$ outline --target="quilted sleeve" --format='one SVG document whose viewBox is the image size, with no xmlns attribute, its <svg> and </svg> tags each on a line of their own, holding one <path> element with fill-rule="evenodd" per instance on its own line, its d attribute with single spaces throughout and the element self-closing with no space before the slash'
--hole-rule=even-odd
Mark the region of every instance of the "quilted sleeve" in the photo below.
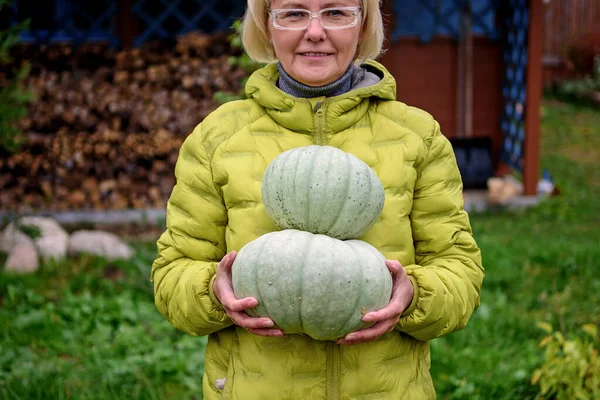
<svg viewBox="0 0 600 400">
<path fill-rule="evenodd" d="M 418 167 L 418 177 L 415 189 L 411 219 L 417 264 L 404 266 L 415 288 L 415 295 L 412 303 L 401 317 L 397 325 L 398 329 L 420 340 L 426 341 L 463 328 L 480 301 L 480 291 L 484 275 L 480 251 L 473 237 L 468 215 L 464 209 L 461 178 L 451 145 L 440 132 L 439 124 L 434 121 L 433 135 L 428 137 L 429 147 L 427 157 Z"/>
<path fill-rule="evenodd" d="M 206 335 L 233 324 L 211 290 L 218 262 L 226 254 L 225 227 L 227 223 L 227 214 L 220 191 L 213 182 L 209 158 L 203 144 L 200 124 L 182 145 L 175 170 L 176 183 L 167 205 L 167 228 L 158 241 L 158 255 L 152 266 L 151 279 L 154 285 L 155 303 L 162 315 L 175 327 L 191 335 Z"/>
</svg>

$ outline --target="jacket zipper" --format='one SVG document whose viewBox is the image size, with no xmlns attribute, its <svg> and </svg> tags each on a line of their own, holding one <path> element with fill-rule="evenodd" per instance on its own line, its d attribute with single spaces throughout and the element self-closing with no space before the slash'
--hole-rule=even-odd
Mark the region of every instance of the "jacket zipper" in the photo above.
<svg viewBox="0 0 600 400">
<path fill-rule="evenodd" d="M 325 116 L 325 111 L 323 110 L 324 102 L 322 101 L 318 101 L 313 109 L 315 113 L 315 143 L 319 145 L 324 145 L 325 141 L 323 131 L 325 123 L 324 124 Z"/>
<path fill-rule="evenodd" d="M 328 342 L 326 351 L 327 365 L 327 400 L 340 400 L 340 350 L 341 346 L 334 342 Z"/>
<path fill-rule="evenodd" d="M 326 360 L 327 364 L 326 368 L 327 372 L 327 391 L 326 395 L 328 400 L 340 400 L 340 345 L 334 342 L 328 342 L 326 345 Z M 325 140 L 323 131 L 325 124 L 325 119 L 324 102 L 319 101 L 315 105 L 313 109 L 315 113 L 315 143 L 319 145 L 325 145 Z"/>
</svg>

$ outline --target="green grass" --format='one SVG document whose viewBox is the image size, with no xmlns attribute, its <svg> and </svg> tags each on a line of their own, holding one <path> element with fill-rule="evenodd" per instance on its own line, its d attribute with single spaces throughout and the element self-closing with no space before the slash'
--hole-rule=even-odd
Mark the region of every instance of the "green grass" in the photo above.
<svg viewBox="0 0 600 400">
<path fill-rule="evenodd" d="M 84 256 L 72 261 L 44 266 L 38 274 L 23 277 L 4 275 L 0 277 L 0 399 L 159 399 L 175 397 L 200 399 L 205 340 L 191 337 L 178 332 L 158 314 L 153 304 L 149 272 L 155 254 L 154 245 L 140 244 L 136 246 L 137 256 L 134 260 L 108 263 L 99 258 Z"/>
<path fill-rule="evenodd" d="M 547 99 L 544 103 L 542 123 L 542 167 L 552 173 L 561 195 L 547 199 L 533 209 L 517 212 L 507 212 L 472 215 L 473 229 L 482 251 L 486 273 L 480 307 L 464 330 L 432 342 L 432 372 L 440 399 L 533 399 L 540 388 L 530 385 L 532 371 L 543 363 L 543 351 L 537 344 L 546 334 L 535 325 L 540 321 L 548 322 L 569 336 L 576 334 L 581 325 L 588 323 L 600 324 L 600 215 L 599 210 L 600 154 L 600 111 Z"/>
<path fill-rule="evenodd" d="M 487 274 L 482 293 L 482 302 L 466 329 L 432 342 L 432 371 L 439 399 L 534 399 L 540 388 L 530 385 L 532 372 L 542 364 L 544 353 L 538 344 L 545 333 L 535 326 L 538 321 L 547 321 L 567 335 L 575 335 L 584 323 L 600 324 L 600 235 L 599 229 L 600 167 L 600 111 L 546 99 L 543 112 L 542 168 L 549 169 L 562 193 L 529 210 L 472 215 L 472 224 L 483 254 Z M 13 276 L 0 273 L 0 399 L 7 399 L 200 399 L 205 340 L 184 335 L 167 323 L 154 308 L 149 273 L 155 250 L 154 244 L 137 243 L 137 255 L 133 260 L 108 263 L 99 258 L 83 256 L 63 263 L 44 265 L 38 273 L 27 276 Z M 6 256 L 0 254 L 0 266 Z"/>
</svg>

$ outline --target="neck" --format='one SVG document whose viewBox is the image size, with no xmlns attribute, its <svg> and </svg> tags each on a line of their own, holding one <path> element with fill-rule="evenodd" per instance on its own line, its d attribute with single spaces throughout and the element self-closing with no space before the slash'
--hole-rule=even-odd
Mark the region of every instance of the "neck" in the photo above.
<svg viewBox="0 0 600 400">
<path fill-rule="evenodd" d="M 307 85 L 297 81 L 290 76 L 283 68 L 280 62 L 277 65 L 280 75 L 277 85 L 281 90 L 295 97 L 302 98 L 331 97 L 337 96 L 345 93 L 351 90 L 352 86 L 353 64 L 351 64 L 345 73 L 338 80 L 323 86 L 316 87 Z"/>
</svg>

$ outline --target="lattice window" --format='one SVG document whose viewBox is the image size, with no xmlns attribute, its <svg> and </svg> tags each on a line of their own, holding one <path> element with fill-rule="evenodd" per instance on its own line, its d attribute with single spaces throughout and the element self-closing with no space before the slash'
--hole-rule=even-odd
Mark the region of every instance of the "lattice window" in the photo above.
<svg viewBox="0 0 600 400">
<path fill-rule="evenodd" d="M 13 3 L 10 15 L 11 24 L 26 19 L 31 19 L 30 29 L 22 34 L 21 40 L 25 42 L 43 44 L 58 42 L 67 42 L 78 45 L 84 42 L 97 41 L 108 42 L 113 45 L 117 45 L 119 40 L 115 32 L 115 16 L 117 9 L 117 0 L 98 0 L 91 2 L 72 0 L 48 0 L 41 2 L 29 0 L 18 0 Z"/>
<path fill-rule="evenodd" d="M 527 41 L 529 26 L 529 0 L 509 0 L 510 5 L 504 21 L 505 29 L 505 40 L 503 54 L 505 65 L 505 71 L 502 90 L 504 101 L 504 108 L 501 120 L 501 126 L 504 136 L 501 159 L 512 167 L 522 171 L 523 167 L 523 153 L 525 137 L 525 115 L 527 82 L 526 77 L 528 54 L 528 45 Z"/>
<path fill-rule="evenodd" d="M 134 45 L 138 46 L 148 40 L 172 38 L 193 31 L 199 31 L 209 33 L 228 30 L 236 18 L 241 16 L 245 8 L 245 1 L 233 0 L 135 0 L 132 11 L 139 19 L 140 24 L 139 28 L 140 34 L 134 41 Z"/>
<path fill-rule="evenodd" d="M 394 32 L 392 34 L 392 40 L 396 41 L 402 37 L 417 37 L 424 42 L 430 41 L 434 35 L 459 37 L 460 29 L 461 12 L 466 6 L 470 5 L 472 16 L 472 34 L 486 36 L 493 39 L 498 37 L 496 26 L 496 12 L 499 0 L 393 0 L 392 5 L 396 19 Z"/>
</svg>

